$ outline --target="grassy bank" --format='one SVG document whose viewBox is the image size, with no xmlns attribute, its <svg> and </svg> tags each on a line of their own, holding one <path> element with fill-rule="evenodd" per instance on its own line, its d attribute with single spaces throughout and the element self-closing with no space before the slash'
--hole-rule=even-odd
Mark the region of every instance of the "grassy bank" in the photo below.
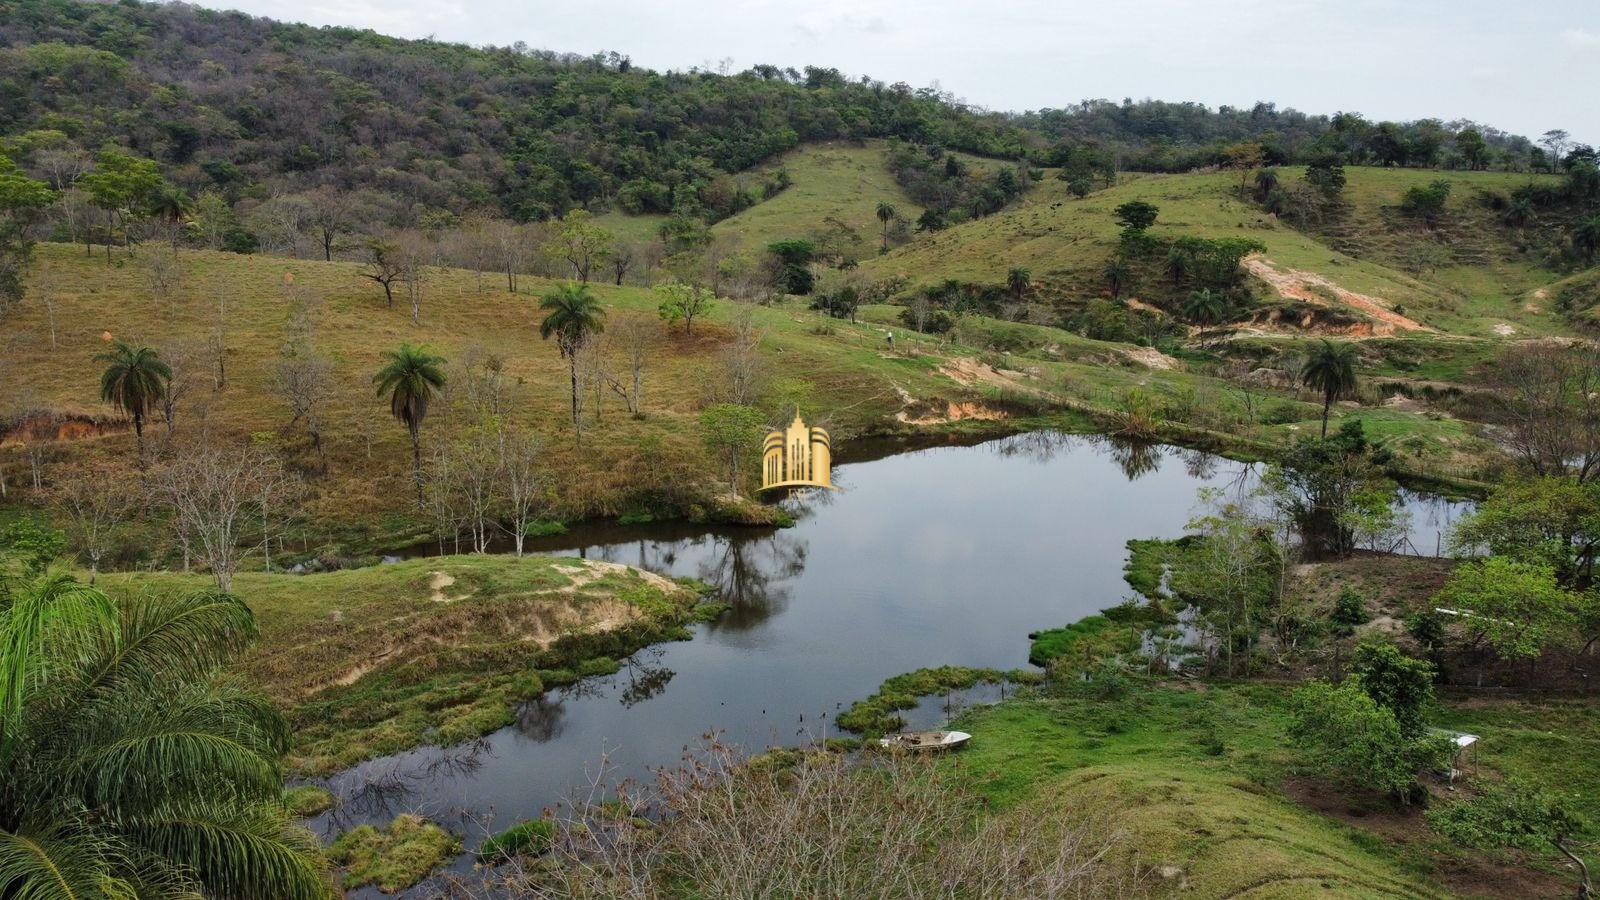
<svg viewBox="0 0 1600 900">
<path fill-rule="evenodd" d="M 310 575 L 246 573 L 237 577 L 234 590 L 252 606 L 260 626 L 261 639 L 244 663 L 244 673 L 287 712 L 296 734 L 290 767 L 303 774 L 324 773 L 423 743 L 455 743 L 485 734 L 512 722 L 514 703 L 583 676 L 614 671 L 620 658 L 649 643 L 685 634 L 681 626 L 692 616 L 698 593 L 657 576 L 612 563 L 543 557 L 465 556 L 412 560 L 396 564 Z M 210 587 L 204 576 L 117 574 L 100 579 L 112 594 L 140 591 L 189 592 Z"/>
<path fill-rule="evenodd" d="M 1058 688 L 967 713 L 954 724 L 976 736 L 967 750 L 945 763 L 970 777 L 1000 817 L 1034 818 L 1043 810 L 1120 809 L 1125 865 L 1145 873 L 1157 893 L 1195 897 L 1563 897 L 1572 887 L 1555 854 L 1486 853 L 1458 849 L 1430 831 L 1419 808 L 1395 808 L 1381 798 L 1344 795 L 1298 767 L 1286 736 L 1286 702 L 1292 686 L 1242 683 L 1165 685 L 1134 682 L 1114 696 L 1091 698 L 1086 691 Z M 1557 789 L 1596 782 L 1592 764 L 1600 739 L 1591 711 L 1575 703 L 1482 699 L 1444 703 L 1432 720 L 1485 735 L 1480 763 L 1483 776 L 1518 775 Z"/>
</svg>

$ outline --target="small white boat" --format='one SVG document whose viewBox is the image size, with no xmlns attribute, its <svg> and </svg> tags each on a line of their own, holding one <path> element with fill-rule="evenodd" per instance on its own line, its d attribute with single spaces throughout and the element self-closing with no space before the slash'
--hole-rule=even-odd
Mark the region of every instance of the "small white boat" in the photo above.
<svg viewBox="0 0 1600 900">
<path fill-rule="evenodd" d="M 880 745 L 886 749 L 919 752 L 934 752 L 955 749 L 965 745 L 973 735 L 959 731 L 928 731 L 901 733 L 882 737 L 879 741 Z"/>
</svg>

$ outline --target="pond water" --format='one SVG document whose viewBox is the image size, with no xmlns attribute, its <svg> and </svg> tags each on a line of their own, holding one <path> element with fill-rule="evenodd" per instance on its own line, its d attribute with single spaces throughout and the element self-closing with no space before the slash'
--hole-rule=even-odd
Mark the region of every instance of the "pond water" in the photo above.
<svg viewBox="0 0 1600 900">
<path fill-rule="evenodd" d="M 693 627 L 694 639 L 645 649 L 616 674 L 550 693 L 520 709 L 517 724 L 465 747 L 420 749 L 364 764 L 330 779 L 341 809 L 312 824 L 329 831 L 414 810 L 466 831 L 469 849 L 483 837 L 482 819 L 491 818 L 495 831 L 570 797 L 608 764 L 612 775 L 637 776 L 680 759 L 685 748 L 713 729 L 748 749 L 804 742 L 832 732 L 833 715 L 893 675 L 931 665 L 1026 667 L 1030 630 L 1062 626 L 1120 601 L 1131 592 L 1121 578 L 1127 539 L 1178 536 L 1197 510 L 1196 491 L 1205 485 L 1239 492 L 1254 486 L 1256 467 L 1193 451 L 1115 443 L 1098 438 L 1033 432 L 969 446 L 926 449 L 835 468 L 840 493 L 820 492 L 800 501 L 798 526 L 783 530 L 706 529 L 678 524 L 587 528 L 535 543 L 536 551 L 616 561 L 671 575 L 694 576 L 716 586 L 732 609 L 718 621 Z M 1432 553 L 1439 535 L 1466 506 L 1415 495 L 1405 500 L 1413 515 L 1412 545 Z M 916 711 L 914 727 L 937 727 L 947 704 L 933 701 Z M 956 703 L 987 701 L 992 689 L 956 698 Z"/>
</svg>

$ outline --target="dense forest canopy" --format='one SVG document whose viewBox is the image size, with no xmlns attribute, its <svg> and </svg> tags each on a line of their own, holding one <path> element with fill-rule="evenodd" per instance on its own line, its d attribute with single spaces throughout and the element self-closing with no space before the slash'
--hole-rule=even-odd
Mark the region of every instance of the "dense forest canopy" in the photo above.
<svg viewBox="0 0 1600 900">
<path fill-rule="evenodd" d="M 192 196 L 213 190 L 242 211 L 272 197 L 319 188 L 380 194 L 416 222 L 419 210 L 459 214 L 472 209 L 533 222 L 576 208 L 666 214 L 715 221 L 756 201 L 733 176 L 804 142 L 880 138 L 1039 165 L 1060 165 L 1080 147 L 1121 168 L 1175 171 L 1223 163 L 1230 144 L 1259 140 L 1271 162 L 1301 161 L 1333 151 L 1356 163 L 1537 167 L 1540 150 L 1527 140 L 1459 122 L 1372 123 L 1354 115 L 1312 116 L 1262 103 L 1248 109 L 1150 101 L 1096 101 L 1024 114 L 994 113 L 962 105 L 938 90 L 848 77 L 833 69 L 758 65 L 738 74 L 647 71 L 614 52 L 579 57 L 513 46 L 484 48 L 385 37 L 370 31 L 295 25 L 181 4 L 87 3 L 70 0 L 0 0 L 0 137 L 18 162 L 63 189 L 107 142 L 157 162 L 168 180 Z"/>
</svg>

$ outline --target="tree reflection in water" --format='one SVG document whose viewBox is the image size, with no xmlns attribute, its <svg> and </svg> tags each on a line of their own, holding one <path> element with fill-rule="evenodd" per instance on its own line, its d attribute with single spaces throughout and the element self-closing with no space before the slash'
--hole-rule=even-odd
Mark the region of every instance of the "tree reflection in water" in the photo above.
<svg viewBox="0 0 1600 900">
<path fill-rule="evenodd" d="M 1159 469 L 1164 449 L 1163 445 L 1142 441 L 1112 438 L 1107 438 L 1105 442 L 1109 456 L 1119 467 L 1125 476 L 1130 482 Z"/>
<path fill-rule="evenodd" d="M 728 612 L 710 624 L 712 630 L 744 631 L 753 628 L 783 609 L 791 599 L 791 589 L 783 583 L 800 575 L 804 571 L 808 550 L 808 543 L 787 531 L 776 531 L 759 537 L 731 536 L 713 536 L 714 548 L 707 561 L 698 568 L 697 577 L 716 589 L 718 600 L 731 606 Z"/>
<path fill-rule="evenodd" d="M 560 737 L 564 730 L 565 692 L 562 697 L 555 697 L 548 691 L 518 704 L 515 726 L 520 734 L 537 742 L 546 742 Z"/>
<path fill-rule="evenodd" d="M 660 662 L 665 651 L 651 646 L 624 660 L 624 670 L 627 682 L 621 693 L 620 700 L 624 707 L 631 707 L 661 693 L 676 673 Z"/>
<path fill-rule="evenodd" d="M 429 747 L 397 758 L 361 765 L 333 777 L 326 786 L 334 796 L 334 805 L 323 818 L 322 833 L 332 836 L 366 822 L 385 822 L 399 812 L 410 808 L 420 789 L 436 777 L 470 775 L 482 768 L 484 756 L 491 753 L 489 742 L 482 738 L 449 747 Z"/>
</svg>

